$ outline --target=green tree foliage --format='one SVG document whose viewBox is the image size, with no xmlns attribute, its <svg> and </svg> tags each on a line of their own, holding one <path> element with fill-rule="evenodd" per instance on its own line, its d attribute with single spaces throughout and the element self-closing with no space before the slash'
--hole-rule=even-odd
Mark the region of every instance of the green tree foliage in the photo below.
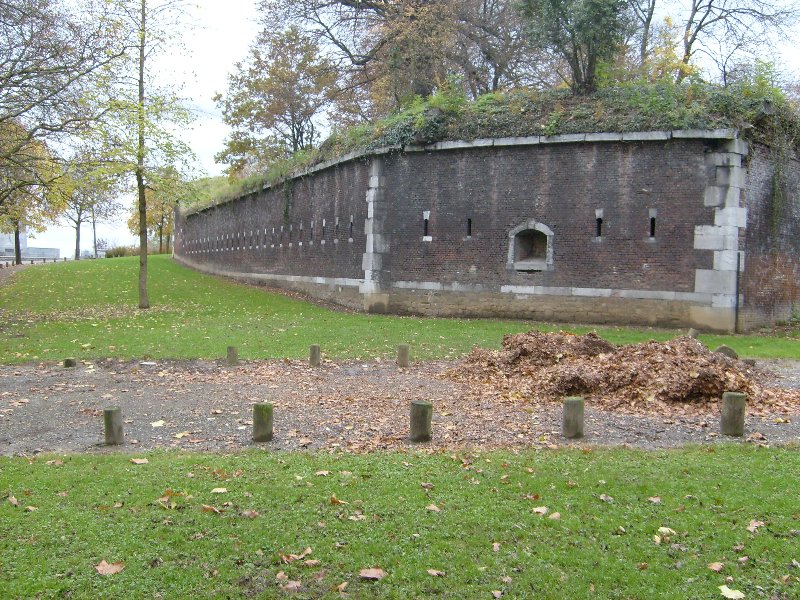
<svg viewBox="0 0 800 600">
<path fill-rule="evenodd" d="M 145 191 L 148 206 L 147 217 L 147 232 L 150 239 L 157 241 L 159 253 L 169 252 L 174 231 L 174 216 L 176 208 L 182 204 L 186 204 L 196 193 L 195 187 L 190 183 L 185 181 L 180 173 L 173 167 L 167 167 L 152 174 L 151 182 Z M 134 205 L 127 223 L 130 231 L 135 234 L 139 232 L 139 214 L 137 201 Z"/>
<path fill-rule="evenodd" d="M 43 231 L 48 223 L 53 220 L 61 207 L 57 190 L 61 184 L 59 177 L 59 167 L 44 142 L 33 138 L 27 138 L 25 128 L 16 121 L 0 122 L 0 189 L 3 193 L 0 203 L 0 232 L 13 233 L 15 237 L 15 264 L 21 264 L 20 232 L 24 230 L 35 231 Z M 20 142 L 27 139 L 25 143 Z"/>
<path fill-rule="evenodd" d="M 120 40 L 113 35 L 115 25 L 108 3 L 100 0 L 0 0 L 0 137 L 0 160 L 7 172 L 14 172 L 13 180 L 6 178 L 0 192 L 0 207 L 11 196 L 25 195 L 27 188 L 37 188 L 33 195 L 39 195 L 42 188 L 55 183 L 51 178 L 57 174 L 50 164 L 34 165 L 37 159 L 49 164 L 58 159 L 55 149 L 67 147 L 90 129 L 108 107 L 93 102 L 94 91 L 108 68 L 120 57 L 124 49 Z M 49 146 L 47 152 L 41 152 L 42 144 Z"/>
<path fill-rule="evenodd" d="M 119 180 L 113 172 L 101 161 L 94 157 L 83 155 L 77 155 L 68 164 L 60 178 L 56 193 L 61 200 L 62 210 L 59 219 L 75 229 L 75 260 L 80 260 L 81 226 L 85 223 L 91 223 L 93 230 L 93 244 L 97 252 L 96 227 L 97 222 L 112 219 L 119 213 L 120 208 L 117 198 Z"/>
<path fill-rule="evenodd" d="M 315 41 L 296 27 L 277 32 L 264 29 L 250 48 L 247 60 L 237 63 L 235 72 L 229 76 L 229 88 L 226 96 L 217 95 L 216 99 L 222 110 L 224 120 L 234 129 L 217 159 L 231 164 L 231 172 L 237 175 L 246 175 L 277 158 L 312 147 L 319 139 L 319 120 L 331 103 L 336 90 L 337 73 L 333 64 L 322 56 Z"/>
<path fill-rule="evenodd" d="M 596 90 L 598 69 L 603 61 L 610 61 L 621 52 L 626 32 L 629 28 L 625 0 L 524 0 L 524 7 L 529 23 L 529 31 L 535 45 L 552 52 L 567 63 L 570 73 L 570 86 L 575 94 L 588 94 Z"/>
</svg>

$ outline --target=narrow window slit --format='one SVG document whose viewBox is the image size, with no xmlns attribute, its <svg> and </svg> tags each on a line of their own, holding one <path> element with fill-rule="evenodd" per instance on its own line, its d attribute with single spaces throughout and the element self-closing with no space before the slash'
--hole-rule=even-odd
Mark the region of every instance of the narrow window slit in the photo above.
<svg viewBox="0 0 800 600">
<path fill-rule="evenodd" d="M 599 216 L 596 220 L 596 237 L 601 237 L 602 235 L 603 218 Z"/>
<path fill-rule="evenodd" d="M 649 235 L 650 239 L 655 237 L 656 229 L 656 218 L 657 217 L 654 216 L 650 217 L 650 228 Z"/>
<path fill-rule="evenodd" d="M 471 237 L 472 235 L 472 220 L 473 219 L 469 218 L 467 220 L 467 237 Z"/>
</svg>

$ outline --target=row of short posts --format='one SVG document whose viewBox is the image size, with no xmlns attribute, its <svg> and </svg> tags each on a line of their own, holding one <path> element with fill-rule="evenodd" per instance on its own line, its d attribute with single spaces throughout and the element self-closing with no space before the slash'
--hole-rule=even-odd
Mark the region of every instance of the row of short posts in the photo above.
<svg viewBox="0 0 800 600">
<path fill-rule="evenodd" d="M 725 392 L 723 395 L 720 422 L 720 431 L 723 436 L 742 437 L 744 433 L 745 410 L 746 404 L 746 394 L 739 392 Z M 568 397 L 563 400 L 562 433 L 563 437 L 570 439 L 582 438 L 584 434 L 584 399 L 580 397 Z"/>
<path fill-rule="evenodd" d="M 399 367 L 407 369 L 410 365 L 411 359 L 410 344 L 400 344 L 397 348 L 396 362 Z M 312 344 L 309 349 L 309 365 L 312 367 L 317 367 L 321 365 L 321 349 L 319 344 Z M 237 347 L 233 346 L 227 346 L 226 363 L 229 366 L 237 366 L 239 360 Z"/>
<path fill-rule="evenodd" d="M 12 265 L 10 261 L 5 261 L 5 263 L 0 262 L 0 269 L 5 268 L 11 268 Z M 40 259 L 30 259 L 30 265 L 34 264 L 36 260 L 40 260 L 43 264 L 47 262 L 47 258 L 42 258 Z M 53 257 L 52 262 L 56 263 L 58 259 L 54 258 Z M 65 263 L 68 258 L 64 257 L 63 259 Z"/>
<path fill-rule="evenodd" d="M 416 400 L 411 403 L 410 428 L 410 441 L 415 442 L 426 442 L 431 440 L 432 434 L 432 416 L 433 408 L 430 402 Z M 274 411 L 272 403 L 258 403 L 253 406 L 253 426 L 252 441 L 257 442 L 270 442 L 273 438 L 273 415 Z M 122 413 L 120 407 L 111 407 L 104 410 L 105 445 L 122 445 L 124 436 L 122 422 Z M 410 366 L 410 344 L 400 344 L 397 349 L 397 363 L 399 367 L 406 368 Z M 318 344 L 310 345 L 309 354 L 309 365 L 317 368 L 321 363 L 321 350 Z M 231 366 L 236 366 L 239 360 L 237 347 L 228 345 L 226 355 L 226 365 Z M 66 358 L 62 364 L 67 368 L 78 366 L 75 358 Z"/>
<path fill-rule="evenodd" d="M 432 416 L 433 408 L 430 402 L 416 400 L 411 403 L 410 422 L 410 441 L 415 442 L 429 442 L 432 437 Z M 253 406 L 253 421 L 252 440 L 257 443 L 268 442 L 273 439 L 273 422 L 274 408 L 272 403 L 258 403 Z M 123 422 L 121 407 L 109 407 L 104 410 L 105 445 L 120 445 L 124 443 Z"/>
<path fill-rule="evenodd" d="M 723 396 L 720 430 L 723 435 L 737 437 L 743 436 L 746 399 L 746 395 L 738 392 L 725 392 Z M 433 406 L 431 402 L 420 400 L 413 400 L 410 405 L 409 440 L 414 443 L 429 442 L 432 438 L 432 422 Z M 568 439 L 576 439 L 584 437 L 584 399 L 580 397 L 566 397 L 563 402 L 562 436 Z M 273 439 L 273 422 L 274 408 L 272 403 L 256 403 L 253 408 L 253 423 L 252 440 L 257 443 L 268 442 Z M 104 409 L 105 441 L 106 445 L 119 445 L 123 443 L 122 413 L 118 406 Z"/>
<path fill-rule="evenodd" d="M 746 400 L 746 394 L 738 392 L 724 392 L 722 400 L 720 430 L 722 435 L 740 437 L 744 435 L 744 423 Z M 432 440 L 432 403 L 420 400 L 411 401 L 410 412 L 410 442 L 426 442 Z M 568 439 L 578 439 L 584 437 L 584 399 L 576 395 L 563 399 L 562 436 Z M 273 405 L 269 403 L 260 403 L 253 406 L 253 433 L 252 438 L 254 442 L 267 442 L 273 439 Z M 123 444 L 122 420 L 121 409 L 113 407 L 104 410 L 105 434 L 106 445 Z M 410 344 L 400 344 L 397 348 L 397 365 L 402 368 L 407 368 L 410 364 Z M 321 363 L 321 351 L 319 345 L 315 344 L 309 348 L 309 366 L 318 367 Z M 233 346 L 227 346 L 226 363 L 231 366 L 238 365 L 238 349 Z M 64 359 L 64 367 L 75 367 L 78 362 L 74 359 Z"/>
</svg>

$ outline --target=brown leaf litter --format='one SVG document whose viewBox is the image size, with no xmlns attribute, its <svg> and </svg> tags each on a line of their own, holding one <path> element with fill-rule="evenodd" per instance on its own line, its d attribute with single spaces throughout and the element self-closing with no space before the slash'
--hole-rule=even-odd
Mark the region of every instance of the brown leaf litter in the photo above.
<svg viewBox="0 0 800 600">
<path fill-rule="evenodd" d="M 679 337 L 667 342 L 652 341 L 616 347 L 593 333 L 578 335 L 565 332 L 544 333 L 533 330 L 527 333 L 505 335 L 499 352 L 475 347 L 462 363 L 446 373 L 455 380 L 483 384 L 504 392 L 508 398 L 530 402 L 554 402 L 571 395 L 584 396 L 594 407 L 625 412 L 644 412 L 666 415 L 682 412 L 692 412 L 692 408 L 714 409 L 725 391 L 738 391 L 749 395 L 748 411 L 754 413 L 795 413 L 800 403 L 800 392 L 762 386 L 764 378 L 760 370 L 743 362 L 710 350 L 692 337 Z"/>
</svg>

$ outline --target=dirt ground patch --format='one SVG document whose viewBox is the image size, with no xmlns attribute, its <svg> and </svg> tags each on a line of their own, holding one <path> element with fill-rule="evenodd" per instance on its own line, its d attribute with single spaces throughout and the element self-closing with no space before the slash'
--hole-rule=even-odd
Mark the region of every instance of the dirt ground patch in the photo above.
<svg viewBox="0 0 800 600">
<path fill-rule="evenodd" d="M 625 404 L 615 407 L 587 396 L 586 438 L 571 442 L 560 437 L 561 404 L 549 396 L 527 397 L 509 383 L 481 382 L 471 379 L 454 380 L 451 373 L 461 365 L 446 361 L 414 363 L 409 369 L 400 369 L 390 362 L 327 362 L 314 370 L 303 361 L 250 361 L 233 368 L 214 361 L 123 362 L 112 359 L 81 363 L 71 370 L 54 363 L 0 366 L 0 455 L 28 455 L 40 452 L 124 451 L 133 452 L 158 448 L 234 452 L 250 446 L 252 403 L 269 401 L 275 404 L 275 438 L 271 443 L 254 445 L 269 450 L 310 450 L 360 452 L 387 449 L 425 448 L 434 451 L 464 448 L 541 447 L 572 445 L 626 445 L 648 449 L 718 441 L 719 407 L 711 402 L 688 405 L 673 404 L 671 411 L 654 411 Z M 779 405 L 760 406 L 748 411 L 745 443 L 778 444 L 800 441 L 800 361 L 758 361 L 759 389 L 786 399 Z M 420 398 L 434 402 L 433 442 L 412 446 L 407 440 L 409 403 Z M 123 409 L 126 444 L 120 448 L 103 448 L 102 408 L 115 405 Z"/>
</svg>

